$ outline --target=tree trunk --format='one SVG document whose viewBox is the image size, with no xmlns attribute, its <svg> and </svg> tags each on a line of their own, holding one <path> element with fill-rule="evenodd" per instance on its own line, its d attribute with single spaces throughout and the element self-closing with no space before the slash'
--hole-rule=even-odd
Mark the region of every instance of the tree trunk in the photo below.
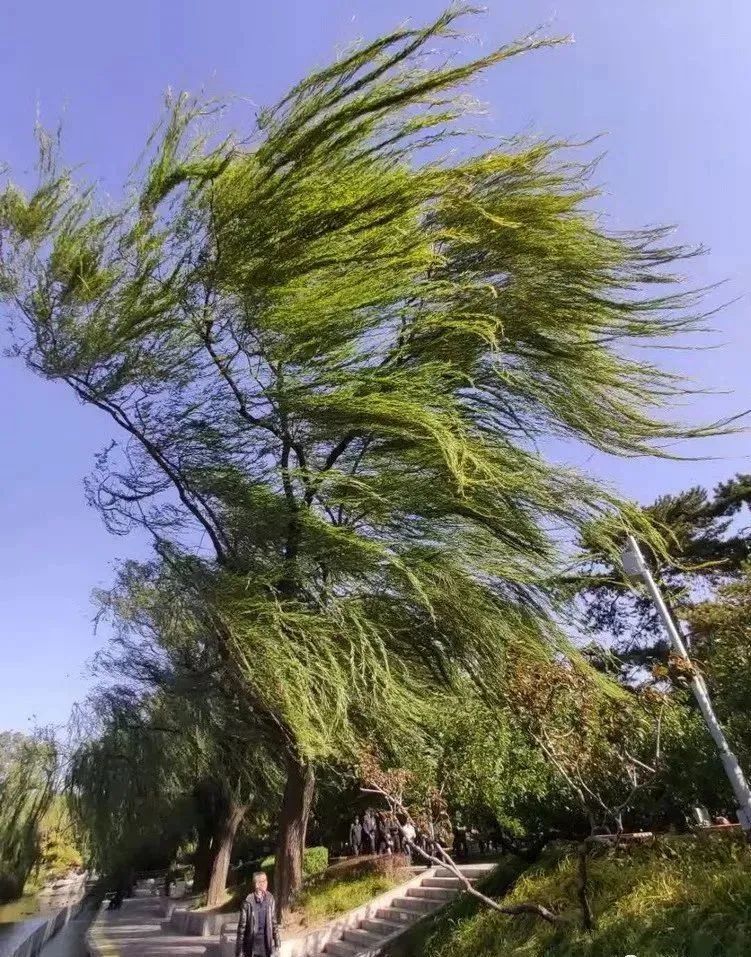
<svg viewBox="0 0 751 957">
<path fill-rule="evenodd" d="M 230 802 L 226 813 L 219 822 L 212 844 L 213 858 L 207 896 L 207 906 L 212 907 L 222 903 L 225 892 L 233 844 L 238 827 L 247 810 L 247 806 Z"/>
<path fill-rule="evenodd" d="M 578 862 L 577 889 L 582 915 L 582 920 L 585 931 L 590 932 L 593 930 L 595 925 L 594 916 L 588 896 L 588 872 L 587 861 L 589 848 L 587 842 L 585 841 L 579 845 L 578 852 Z"/>
<path fill-rule="evenodd" d="M 214 859 L 212 851 L 213 828 L 203 821 L 198 828 L 198 839 L 194 859 L 194 870 L 193 893 L 199 893 L 207 889 Z"/>
<path fill-rule="evenodd" d="M 287 778 L 281 810 L 279 839 L 276 856 L 274 881 L 277 906 L 280 913 L 288 906 L 291 896 L 301 887 L 303 858 L 308 820 L 315 788 L 315 777 L 312 765 L 289 759 L 287 769 Z"/>
</svg>

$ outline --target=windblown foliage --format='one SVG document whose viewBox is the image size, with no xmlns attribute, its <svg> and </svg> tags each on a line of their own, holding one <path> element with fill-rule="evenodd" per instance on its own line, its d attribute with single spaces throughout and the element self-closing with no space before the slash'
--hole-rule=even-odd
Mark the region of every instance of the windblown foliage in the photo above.
<svg viewBox="0 0 751 957">
<path fill-rule="evenodd" d="M 249 131 L 216 142 L 217 105 L 177 99 L 150 144 L 146 164 L 119 206 L 107 205 L 64 169 L 44 142 L 38 186 L 28 195 L 11 183 L 0 196 L 0 289 L 20 357 L 40 376 L 66 383 L 80 399 L 111 417 L 120 438 L 99 457 L 88 491 L 114 533 L 145 525 L 173 574 L 179 575 L 232 686 L 243 693 L 292 765 L 350 755 L 364 738 L 410 739 L 434 688 L 461 673 L 502 682 L 509 660 L 547 658 L 552 634 L 546 583 L 558 569 L 559 544 L 583 525 L 607 514 L 609 532 L 596 544 L 612 556 L 612 536 L 642 519 L 580 473 L 557 467 L 538 449 L 538 440 L 553 436 L 621 455 L 661 454 L 665 441 L 715 431 L 671 423 L 665 409 L 687 386 L 631 348 L 698 329 L 697 297 L 678 287 L 674 267 L 693 251 L 668 244 L 665 229 L 609 233 L 592 213 L 591 165 L 560 143 L 518 139 L 485 141 L 463 134 L 466 87 L 475 77 L 510 58 L 551 43 L 534 37 L 462 62 L 432 52 L 450 42 L 462 10 L 452 9 L 425 28 L 404 28 L 364 45 L 301 81 Z"/>
<path fill-rule="evenodd" d="M 688 615 L 697 663 L 705 677 L 716 708 L 745 770 L 751 770 L 751 726 L 748 703 L 751 690 L 751 565 L 746 563 L 736 581 L 726 584 L 720 588 L 714 600 L 697 604 Z"/>
<path fill-rule="evenodd" d="M 59 770 L 57 748 L 53 737 L 45 731 L 32 736 L 6 733 L 0 734 L 0 900 L 19 896 L 35 865 L 40 863 L 42 822 L 54 799 Z"/>
<path fill-rule="evenodd" d="M 115 589 L 100 596 L 103 614 L 114 615 L 115 632 L 111 648 L 100 656 L 98 671 L 108 679 L 89 703 L 96 723 L 74 754 L 69 777 L 69 787 L 78 821 L 89 838 L 92 858 L 100 869 L 112 872 L 130 865 L 132 861 L 170 863 L 178 846 L 206 825 L 211 839 L 230 805 L 249 807 L 277 803 L 281 782 L 278 758 L 267 747 L 268 736 L 258 725 L 255 712 L 217 680 L 218 665 L 213 644 L 200 633 L 189 612 L 189 594 L 180 596 L 154 577 L 154 568 L 125 564 Z"/>
</svg>

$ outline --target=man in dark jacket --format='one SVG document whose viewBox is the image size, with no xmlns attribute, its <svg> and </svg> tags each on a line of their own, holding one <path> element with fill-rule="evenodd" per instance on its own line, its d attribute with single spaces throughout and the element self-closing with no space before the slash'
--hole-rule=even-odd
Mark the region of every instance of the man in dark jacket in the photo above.
<svg viewBox="0 0 751 957">
<path fill-rule="evenodd" d="M 253 875 L 253 890 L 244 901 L 241 909 L 237 932 L 236 957 L 271 957 L 280 947 L 280 939 L 275 900 L 272 894 L 268 891 L 268 881 L 265 873 L 260 872 Z"/>
<path fill-rule="evenodd" d="M 356 815 L 350 827 L 349 840 L 350 846 L 354 855 L 358 856 L 362 853 L 363 835 L 363 830 L 362 825 L 358 817 Z"/>
<path fill-rule="evenodd" d="M 376 853 L 376 819 L 371 810 L 367 810 L 364 815 L 362 821 L 363 843 L 366 853 L 373 855 Z"/>
</svg>

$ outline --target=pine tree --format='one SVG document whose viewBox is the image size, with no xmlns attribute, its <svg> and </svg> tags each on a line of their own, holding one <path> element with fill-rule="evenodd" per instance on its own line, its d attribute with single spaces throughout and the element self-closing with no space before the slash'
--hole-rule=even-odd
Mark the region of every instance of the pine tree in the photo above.
<svg viewBox="0 0 751 957">
<path fill-rule="evenodd" d="M 662 545 L 645 548 L 646 557 L 666 598 L 676 616 L 683 617 L 698 602 L 706 601 L 719 587 L 738 578 L 751 554 L 751 527 L 743 525 L 745 511 L 751 507 L 751 476 L 739 474 L 709 492 L 698 485 L 680 493 L 661 496 L 645 508 L 645 513 L 662 535 Z M 652 599 L 633 588 L 620 571 L 619 564 L 604 556 L 595 544 L 585 552 L 585 575 L 573 581 L 584 602 L 586 624 L 607 644 L 616 649 L 627 669 L 667 661 L 670 645 Z M 589 544 L 586 530 L 582 542 Z"/>
</svg>

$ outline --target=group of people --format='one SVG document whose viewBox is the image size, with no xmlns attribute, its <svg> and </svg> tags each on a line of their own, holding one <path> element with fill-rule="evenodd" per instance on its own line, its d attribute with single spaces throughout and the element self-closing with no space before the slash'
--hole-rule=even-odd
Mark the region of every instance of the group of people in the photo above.
<svg viewBox="0 0 751 957">
<path fill-rule="evenodd" d="M 457 835 L 466 835 L 466 831 L 459 829 L 453 830 L 446 814 L 442 816 L 430 827 L 431 835 L 418 832 L 410 819 L 400 822 L 394 814 L 368 809 L 360 815 L 356 815 L 350 824 L 348 845 L 354 856 L 367 855 L 403 854 L 412 859 L 419 856 L 419 849 L 431 853 L 439 846 L 447 850 L 455 843 Z M 467 853 L 466 836 L 463 841 L 463 850 Z"/>
<path fill-rule="evenodd" d="M 411 857 L 413 848 L 417 839 L 417 833 L 410 821 L 400 825 L 395 816 L 369 809 L 360 815 L 356 815 L 350 826 L 349 835 L 349 846 L 354 856 L 404 853 Z"/>
<path fill-rule="evenodd" d="M 365 855 L 404 854 L 412 860 L 420 859 L 419 849 L 433 855 L 438 847 L 450 853 L 458 860 L 467 860 L 470 854 L 470 844 L 476 845 L 480 855 L 500 849 L 496 832 L 482 832 L 467 827 L 458 819 L 452 822 L 445 810 L 436 812 L 429 826 L 419 832 L 411 821 L 399 822 L 396 816 L 387 812 L 368 810 L 352 818 L 349 828 L 348 843 L 350 852 L 356 856 Z"/>
</svg>

